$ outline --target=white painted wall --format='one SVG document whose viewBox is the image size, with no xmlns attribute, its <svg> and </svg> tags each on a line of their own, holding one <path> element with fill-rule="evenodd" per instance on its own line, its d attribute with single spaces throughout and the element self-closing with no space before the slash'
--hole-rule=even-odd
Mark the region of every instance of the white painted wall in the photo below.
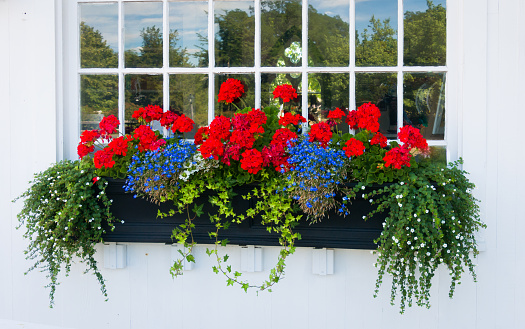
<svg viewBox="0 0 525 329">
<path fill-rule="evenodd" d="M 211 272 L 212 261 L 205 254 L 203 246 L 196 248 L 196 268 L 175 281 L 169 276 L 170 247 L 158 244 L 128 244 L 127 269 L 102 271 L 108 283 L 109 302 L 104 302 L 94 277 L 82 274 L 83 266 L 76 266 L 57 291 L 55 309 L 49 309 L 44 275 L 36 272 L 23 276 L 29 264 L 22 253 L 27 243 L 15 228 L 20 205 L 9 202 L 24 190 L 33 173 L 44 169 L 57 158 L 57 118 L 56 111 L 61 99 L 56 87 L 56 12 L 55 0 L 0 0 L 0 90 L 2 127 L 0 169 L 4 178 L 0 194 L 0 319 L 17 320 L 77 328 L 282 328 L 522 328 L 525 321 L 525 284 L 521 277 L 525 269 L 525 247 L 520 233 L 525 232 L 525 217 L 522 210 L 525 183 L 522 127 L 525 120 L 524 90 L 525 64 L 525 0 L 449 0 L 449 19 L 457 20 L 458 31 L 450 31 L 449 38 L 458 45 L 457 52 L 449 53 L 449 107 L 457 107 L 456 130 L 458 148 L 465 160 L 465 167 L 478 187 L 475 192 L 482 203 L 483 218 L 489 228 L 480 235 L 487 244 L 478 261 L 478 284 L 465 275 L 464 283 L 458 287 L 453 301 L 448 298 L 448 274 L 441 270 L 434 283 L 430 310 L 413 308 L 401 316 L 388 302 L 388 282 L 379 299 L 372 299 L 375 278 L 374 257 L 368 251 L 335 250 L 335 275 L 321 277 L 311 274 L 311 250 L 302 247 L 289 259 L 285 279 L 270 293 L 245 293 L 239 288 L 226 287 L 224 279 Z M 264 268 L 271 268 L 276 258 L 278 249 L 264 247 Z M 238 265 L 240 249 L 228 246 L 233 265 Z M 267 273 L 244 274 L 257 280 Z"/>
</svg>

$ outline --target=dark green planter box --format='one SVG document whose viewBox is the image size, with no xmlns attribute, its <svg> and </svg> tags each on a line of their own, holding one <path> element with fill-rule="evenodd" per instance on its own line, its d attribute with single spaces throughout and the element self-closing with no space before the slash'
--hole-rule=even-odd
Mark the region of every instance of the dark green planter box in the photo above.
<svg viewBox="0 0 525 329">
<path fill-rule="evenodd" d="M 171 236 L 173 228 L 185 221 L 185 214 L 177 214 L 173 217 L 165 218 L 157 218 L 158 209 L 167 212 L 170 208 L 164 204 L 160 206 L 140 198 L 134 198 L 133 194 L 126 193 L 122 187 L 124 183 L 122 180 L 111 180 L 105 192 L 113 202 L 111 209 L 115 217 L 120 220 L 124 220 L 124 224 L 116 222 L 114 232 L 109 232 L 104 235 L 104 240 L 110 242 L 173 243 Z M 296 241 L 296 246 L 305 247 L 359 249 L 376 249 L 377 245 L 372 242 L 380 235 L 385 215 L 380 215 L 366 221 L 361 218 L 371 210 L 369 202 L 358 197 L 350 207 L 350 216 L 342 217 L 334 212 L 313 225 L 303 219 L 293 230 L 299 233 L 303 239 Z M 230 244 L 245 245 L 278 246 L 279 235 L 275 233 L 269 233 L 257 218 L 247 218 L 242 224 L 232 224 L 228 230 L 220 230 L 219 235 L 220 239 L 228 239 Z M 214 212 L 213 207 L 205 202 L 204 214 L 193 222 L 197 225 L 193 231 L 194 240 L 198 243 L 209 244 L 215 243 L 209 236 L 208 232 L 215 231 L 215 227 L 209 220 L 206 214 Z M 237 213 L 242 213 L 251 207 L 253 201 L 244 200 L 241 196 L 243 192 L 249 192 L 248 188 L 241 187 L 233 201 Z M 203 201 L 207 200 L 204 195 Z"/>
</svg>

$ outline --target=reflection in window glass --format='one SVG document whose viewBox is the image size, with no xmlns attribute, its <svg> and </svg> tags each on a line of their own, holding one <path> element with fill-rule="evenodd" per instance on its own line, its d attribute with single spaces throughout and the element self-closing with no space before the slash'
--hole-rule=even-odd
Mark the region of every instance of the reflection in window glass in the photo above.
<svg viewBox="0 0 525 329">
<path fill-rule="evenodd" d="M 343 110 L 347 113 L 349 106 L 349 73 L 343 73 L 334 74 L 325 73 L 317 73 L 308 75 L 309 86 L 308 87 L 308 107 L 309 113 L 308 122 L 311 124 L 322 121 L 326 121 L 329 112 L 339 108 Z M 343 122 L 337 126 L 338 131 L 348 132 L 348 125 Z"/>
<path fill-rule="evenodd" d="M 261 106 L 264 107 L 272 105 L 279 107 L 283 104 L 283 100 L 279 98 L 274 98 L 273 92 L 278 85 L 287 84 L 292 85 L 298 95 L 297 98 L 288 102 L 284 103 L 283 110 L 285 112 L 294 112 L 297 114 L 301 114 L 301 83 L 302 75 L 299 73 L 283 73 L 275 74 L 263 73 L 261 76 Z"/>
<path fill-rule="evenodd" d="M 446 147 L 444 146 L 430 146 L 427 153 L 426 151 L 424 154 L 416 155 L 416 161 L 426 162 L 430 162 L 438 164 L 445 166 L 447 165 L 446 152 Z"/>
<path fill-rule="evenodd" d="M 215 10 L 215 64 L 219 67 L 229 67 L 250 66 L 254 66 L 254 55 L 255 27 L 254 10 L 253 12 L 254 0 L 250 1 L 215 1 Z"/>
<path fill-rule="evenodd" d="M 365 103 L 373 103 L 380 109 L 381 115 L 379 120 L 380 126 L 380 132 L 389 139 L 397 139 L 397 133 L 397 75 L 389 73 L 356 73 L 355 92 L 356 108 Z"/>
<path fill-rule="evenodd" d="M 302 36 L 302 5 L 300 0 L 261 0 L 261 65 L 273 67 L 298 66 L 302 66 L 302 48 L 301 44 Z"/>
<path fill-rule="evenodd" d="M 446 0 L 436 0 L 431 2 L 424 0 L 405 0 L 404 3 L 404 65 L 411 66 L 419 66 L 446 65 Z"/>
<path fill-rule="evenodd" d="M 125 76 L 125 134 L 131 133 L 134 129 L 138 127 L 138 121 L 132 118 L 134 111 L 142 107 L 149 105 L 157 105 L 163 108 L 162 89 L 163 80 L 161 75 L 134 75 L 130 74 Z"/>
<path fill-rule="evenodd" d="M 336 1 L 310 0 L 308 14 L 308 38 L 309 66 L 348 66 L 349 62 L 349 1 L 342 2 Z"/>
<path fill-rule="evenodd" d="M 403 125 L 411 125 L 421 130 L 422 136 L 428 140 L 443 140 L 445 129 L 445 73 L 405 73 L 404 77 L 403 120 Z"/>
<path fill-rule="evenodd" d="M 355 8 L 356 14 L 356 48 L 355 52 L 356 66 L 393 66 L 397 65 L 397 11 L 398 13 L 397 1 L 385 0 L 366 1 L 356 2 Z"/>
<path fill-rule="evenodd" d="M 117 24 L 118 20 L 118 7 L 116 3 L 112 4 L 106 4 L 102 3 L 96 4 L 92 3 L 79 4 L 80 20 L 80 64 L 82 68 L 116 68 L 118 65 L 118 38 L 117 34 L 118 28 Z"/>
<path fill-rule="evenodd" d="M 215 116 L 222 115 L 228 117 L 233 117 L 235 111 L 242 109 L 246 107 L 254 108 L 255 104 L 255 79 L 254 74 L 219 74 L 215 76 Z M 233 78 L 241 81 L 244 87 L 244 93 L 242 97 L 238 99 L 232 104 L 226 104 L 223 102 L 219 103 L 217 102 L 218 96 L 220 90 L 221 84 L 229 78 Z"/>
<path fill-rule="evenodd" d="M 163 24 L 162 13 L 163 6 L 161 2 L 124 2 L 124 32 L 125 66 L 137 68 L 144 67 L 158 68 L 163 66 L 163 50 L 162 27 Z"/>
<path fill-rule="evenodd" d="M 208 19 L 207 13 L 208 7 L 207 1 L 181 1 L 177 2 L 170 2 L 169 7 L 170 40 L 169 61 L 170 67 L 204 67 L 208 65 L 208 43 L 207 39 Z"/>
<path fill-rule="evenodd" d="M 199 127 L 208 125 L 208 75 L 204 74 L 174 74 L 170 76 L 170 103 L 169 110 L 179 115 L 184 114 L 194 120 L 195 124 L 193 131 L 189 133 L 185 133 L 185 138 L 192 138 Z"/>
<path fill-rule="evenodd" d="M 97 129 L 99 128 L 98 124 L 104 116 L 114 115 L 118 118 L 118 75 L 81 75 L 80 80 L 80 94 L 81 116 L 81 131 L 88 130 Z"/>
</svg>

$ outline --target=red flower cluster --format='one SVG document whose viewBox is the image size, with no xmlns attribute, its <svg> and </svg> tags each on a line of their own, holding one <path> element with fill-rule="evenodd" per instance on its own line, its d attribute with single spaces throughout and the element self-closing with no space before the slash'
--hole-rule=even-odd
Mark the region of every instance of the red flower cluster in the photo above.
<svg viewBox="0 0 525 329">
<path fill-rule="evenodd" d="M 190 118 L 182 114 L 176 118 L 171 128 L 174 133 L 178 132 L 182 133 L 186 132 L 190 132 L 193 128 L 194 124 L 194 121 Z M 170 112 L 165 112 L 168 113 L 172 113 Z"/>
<path fill-rule="evenodd" d="M 288 156 L 286 155 L 285 146 L 278 144 L 272 144 L 268 147 L 264 146 L 262 153 L 263 154 L 264 166 L 268 166 L 271 164 L 273 165 L 276 171 L 281 171 L 281 169 L 288 171 L 289 164 L 288 163 Z"/>
<path fill-rule="evenodd" d="M 284 116 L 281 116 L 278 121 L 279 125 L 284 126 L 290 125 L 290 124 L 294 125 L 298 125 L 300 121 L 301 122 L 306 122 L 306 120 L 302 115 L 298 114 L 294 115 L 290 113 L 286 112 L 288 113 L 284 113 Z"/>
<path fill-rule="evenodd" d="M 271 145 L 281 145 L 284 149 L 287 145 L 287 142 L 294 139 L 297 139 L 297 134 L 293 132 L 286 128 L 282 128 L 277 130 L 273 136 L 271 143 Z"/>
<path fill-rule="evenodd" d="M 242 83 L 236 79 L 230 78 L 221 84 L 218 96 L 218 103 L 223 101 L 227 104 L 232 103 L 243 95 L 244 91 L 244 87 Z"/>
<path fill-rule="evenodd" d="M 81 159 L 88 154 L 94 151 L 94 144 L 96 140 L 100 137 L 100 132 L 97 130 L 86 130 L 84 131 L 83 131 L 80 137 L 80 142 L 78 146 L 77 147 L 77 154 L 78 154 L 80 159 Z"/>
<path fill-rule="evenodd" d="M 341 118 L 345 116 L 346 115 L 344 111 L 338 108 L 337 108 L 334 110 L 329 112 L 327 118 L 330 119 L 334 120 L 336 123 L 340 123 L 341 122 Z"/>
<path fill-rule="evenodd" d="M 103 118 L 99 124 L 100 131 L 100 135 L 104 138 L 106 139 L 110 138 L 110 135 L 117 132 L 117 128 L 120 123 L 118 119 L 113 115 L 109 115 L 111 116 L 105 117 Z"/>
<path fill-rule="evenodd" d="M 379 122 L 380 112 L 379 108 L 375 105 L 371 103 L 365 103 L 358 108 L 357 111 L 350 111 L 346 119 L 346 123 L 353 129 L 366 129 L 372 132 L 377 132 L 379 129 Z"/>
<path fill-rule="evenodd" d="M 400 128 L 398 135 L 399 140 L 404 143 L 407 148 L 411 149 L 415 147 L 425 151 L 428 147 L 428 144 L 425 138 L 421 135 L 420 130 L 411 126 L 407 125 Z"/>
<path fill-rule="evenodd" d="M 94 156 L 94 164 L 97 169 L 99 169 L 103 167 L 108 168 L 110 168 L 114 166 L 115 162 L 113 159 L 113 154 L 110 150 L 105 148 L 96 152 Z"/>
<path fill-rule="evenodd" d="M 376 132 L 370 142 L 371 145 L 380 145 L 381 148 L 383 148 L 387 146 L 387 139 L 384 135 L 379 132 Z"/>
<path fill-rule="evenodd" d="M 320 122 L 313 125 L 312 126 L 310 130 L 310 134 L 309 141 L 312 142 L 316 141 L 320 142 L 320 143 L 323 148 L 326 148 L 333 134 L 331 131 L 330 126 L 326 123 L 324 122 Z"/>
<path fill-rule="evenodd" d="M 114 139 L 108 144 L 107 149 L 111 152 L 116 155 L 119 155 L 126 156 L 127 152 L 129 148 L 129 142 L 133 142 L 133 138 L 130 136 L 121 136 L 115 139 Z"/>
<path fill-rule="evenodd" d="M 206 126 L 202 127 L 200 127 L 197 131 L 194 137 L 194 142 L 196 145 L 200 145 L 208 138 L 209 132 L 209 128 Z"/>
<path fill-rule="evenodd" d="M 252 174 L 256 174 L 262 169 L 263 163 L 263 156 L 261 152 L 255 149 L 248 149 L 242 153 L 240 163 L 241 161 L 241 168 L 247 171 Z"/>
<path fill-rule="evenodd" d="M 345 145 L 346 145 L 343 149 L 348 157 L 363 155 L 365 148 L 364 144 L 360 141 L 354 138 L 351 138 L 351 139 L 347 141 Z"/>
<path fill-rule="evenodd" d="M 292 85 L 288 84 L 281 84 L 283 85 L 279 85 L 273 90 L 274 99 L 277 98 L 281 98 L 285 103 L 290 101 L 298 97 L 298 96 L 295 89 L 294 89 Z"/>
<path fill-rule="evenodd" d="M 144 123 L 148 123 L 154 120 L 160 120 L 163 114 L 163 110 L 160 106 L 156 105 L 149 105 L 144 108 L 140 108 L 137 110 L 132 114 L 132 118 L 136 119 L 140 121 L 144 121 Z"/>
<path fill-rule="evenodd" d="M 411 156 L 408 149 L 404 147 L 397 147 L 388 151 L 383 159 L 385 162 L 385 166 L 387 167 L 391 166 L 396 169 L 401 169 L 403 165 L 410 167 L 410 162 Z"/>
<path fill-rule="evenodd" d="M 133 138 L 139 141 L 138 148 L 141 153 L 148 150 L 157 150 L 161 146 L 165 144 L 165 140 L 161 139 L 157 141 L 157 137 L 154 132 L 150 127 L 143 124 L 133 131 Z"/>
</svg>

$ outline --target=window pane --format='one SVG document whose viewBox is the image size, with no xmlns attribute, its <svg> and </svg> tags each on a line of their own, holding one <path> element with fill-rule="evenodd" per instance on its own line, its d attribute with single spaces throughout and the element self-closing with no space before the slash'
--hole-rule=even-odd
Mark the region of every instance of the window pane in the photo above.
<svg viewBox="0 0 525 329">
<path fill-rule="evenodd" d="M 309 92 L 308 97 L 308 112 L 309 110 L 308 120 L 310 124 L 322 121 L 326 121 L 329 111 L 339 108 L 347 112 L 349 105 L 349 74 L 347 73 L 332 74 L 326 73 L 318 73 L 308 75 L 309 84 L 308 88 Z M 336 126 L 338 130 L 345 133 L 349 131 L 348 126 L 344 121 L 340 124 Z"/>
<path fill-rule="evenodd" d="M 253 6 L 255 1 L 223 1 L 215 1 L 215 65 L 219 67 L 229 67 L 250 66 L 254 66 L 254 53 L 255 23 Z"/>
<path fill-rule="evenodd" d="M 194 120 L 195 124 L 193 131 L 189 133 L 185 133 L 185 138 L 192 138 L 199 127 L 208 125 L 208 75 L 204 74 L 174 74 L 170 76 L 170 105 L 169 110 L 180 115 L 180 114 L 184 114 Z"/>
<path fill-rule="evenodd" d="M 349 62 L 349 1 L 338 1 L 310 0 L 308 13 L 309 17 L 308 26 L 308 38 L 309 66 L 348 66 Z"/>
<path fill-rule="evenodd" d="M 135 110 L 148 105 L 157 105 L 163 108 L 162 84 L 163 80 L 161 75 L 125 75 L 125 131 L 127 134 L 132 132 L 138 125 L 138 121 L 132 118 L 132 115 Z"/>
<path fill-rule="evenodd" d="M 162 9 L 163 7 L 161 2 L 124 2 L 124 32 L 125 66 L 137 68 L 142 67 L 148 67 L 157 68 L 162 67 L 163 63 L 162 16 Z"/>
<path fill-rule="evenodd" d="M 299 96 L 295 99 L 285 103 L 282 109 L 286 112 L 294 111 L 297 115 L 301 113 L 301 85 L 302 73 L 281 73 L 277 74 L 263 73 L 261 76 L 261 106 L 264 107 L 272 105 L 279 107 L 284 102 L 279 98 L 275 99 L 273 93 L 274 90 L 278 85 L 287 84 L 291 85 L 296 91 Z"/>
<path fill-rule="evenodd" d="M 432 140 L 443 140 L 445 128 L 445 73 L 406 73 L 404 76 L 404 92 L 403 107 L 404 111 L 403 120 L 403 125 L 411 125 L 420 129 L 424 138 Z"/>
<path fill-rule="evenodd" d="M 80 64 L 82 68 L 116 68 L 118 65 L 118 38 L 117 34 L 118 28 L 118 7 L 116 3 L 112 4 L 79 4 L 80 20 Z"/>
<path fill-rule="evenodd" d="M 114 116 L 118 117 L 118 75 L 80 75 L 80 84 L 81 88 L 80 93 L 81 115 L 81 131 L 88 130 L 97 129 L 99 128 L 98 124 L 104 116 L 114 115 Z"/>
<path fill-rule="evenodd" d="M 261 5 L 261 65 L 273 67 L 280 66 L 302 66 L 302 48 L 301 44 L 302 36 L 302 5 L 300 0 L 262 0 Z"/>
<path fill-rule="evenodd" d="M 229 117 L 233 117 L 235 112 L 238 108 L 242 109 L 246 107 L 254 108 L 255 101 L 255 79 L 254 74 L 219 74 L 215 76 L 215 116 L 222 115 Z M 221 84 L 229 78 L 233 78 L 241 81 L 244 87 L 244 93 L 242 97 L 238 99 L 232 104 L 226 104 L 223 102 L 219 103 L 217 102 Z"/>
<path fill-rule="evenodd" d="M 356 92 L 355 96 L 356 102 L 356 108 L 365 103 L 373 103 L 380 109 L 381 115 L 379 119 L 380 127 L 380 132 L 389 139 L 397 139 L 397 98 L 396 94 L 397 88 L 397 75 L 388 73 L 355 73 L 356 80 L 355 84 Z"/>
<path fill-rule="evenodd" d="M 404 65 L 411 66 L 446 65 L 446 0 L 436 0 L 431 2 L 424 0 L 404 0 L 404 7 L 405 11 L 404 16 Z"/>
<path fill-rule="evenodd" d="M 366 1 L 356 2 L 355 8 L 356 14 L 356 48 L 355 52 L 356 66 L 393 66 L 397 65 L 397 11 L 398 13 L 397 1 L 387 0 L 374 0 Z"/>
<path fill-rule="evenodd" d="M 208 18 L 207 13 L 208 9 L 208 5 L 207 1 L 178 1 L 169 3 L 170 45 L 170 54 L 169 63 L 170 67 L 203 67 L 208 66 Z"/>
</svg>

